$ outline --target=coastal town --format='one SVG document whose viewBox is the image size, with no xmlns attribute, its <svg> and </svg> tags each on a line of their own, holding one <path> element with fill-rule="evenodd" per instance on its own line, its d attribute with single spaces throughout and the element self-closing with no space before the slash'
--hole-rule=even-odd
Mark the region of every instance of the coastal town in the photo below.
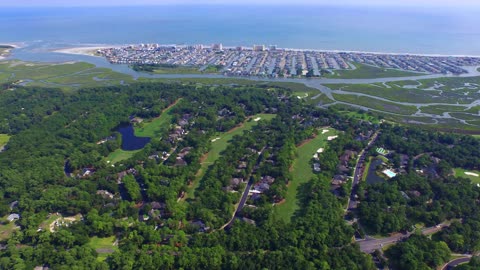
<svg viewBox="0 0 480 270">
<path fill-rule="evenodd" d="M 157 65 L 163 67 L 190 67 L 199 72 L 210 73 L 214 72 L 230 76 L 296 77 L 300 76 L 318 77 L 332 73 L 336 70 L 349 70 L 357 68 L 353 63 L 363 64 L 378 67 L 384 69 L 392 69 L 413 72 L 435 74 L 457 74 L 467 73 L 464 67 L 480 65 L 480 58 L 472 57 L 434 56 L 402 54 L 389 54 L 354 52 L 333 52 L 310 50 L 282 49 L 276 46 L 254 45 L 250 47 L 225 47 L 221 44 L 213 44 L 209 46 L 201 45 L 174 45 L 141 44 L 122 47 L 98 49 L 96 53 L 105 57 L 110 62 L 116 64 L 143 65 Z"/>
</svg>

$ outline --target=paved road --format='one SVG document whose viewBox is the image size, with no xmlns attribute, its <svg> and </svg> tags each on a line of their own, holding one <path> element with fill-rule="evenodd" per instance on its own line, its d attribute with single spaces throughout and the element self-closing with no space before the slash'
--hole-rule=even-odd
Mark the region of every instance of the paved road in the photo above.
<svg viewBox="0 0 480 270">
<path fill-rule="evenodd" d="M 364 165 L 366 154 L 378 137 L 379 133 L 379 131 L 377 131 L 377 132 L 373 134 L 367 146 L 363 149 L 359 155 L 359 158 L 357 159 L 357 163 L 355 167 L 352 185 L 350 197 L 349 197 L 347 205 L 347 211 L 350 210 L 355 209 L 357 205 L 357 200 L 356 202 L 355 195 L 357 190 L 357 186 L 362 178 L 363 172 L 361 169 Z"/>
<path fill-rule="evenodd" d="M 378 239 L 367 236 L 365 240 L 360 240 L 356 242 L 360 245 L 360 250 L 366 253 L 373 253 L 376 249 L 380 249 L 384 246 L 390 244 L 396 243 L 408 238 L 412 235 L 412 231 L 404 234 L 399 233 L 385 238 Z M 435 233 L 449 226 L 450 226 L 450 222 L 448 221 L 435 226 L 430 227 L 422 229 L 422 235 L 430 235 Z"/>
<path fill-rule="evenodd" d="M 402 234 L 399 233 L 389 237 L 379 239 L 371 238 L 367 237 L 367 239 L 358 241 L 357 242 L 360 246 L 361 251 L 367 253 L 371 253 L 378 249 L 381 249 L 383 246 L 399 242 L 404 239 L 408 238 L 411 234 L 412 233 Z"/>
<path fill-rule="evenodd" d="M 251 177 L 247 185 L 244 190 L 243 194 L 233 215 L 231 219 L 224 225 L 219 229 L 223 229 L 232 225 L 237 215 L 243 208 L 248 197 L 249 191 L 253 183 L 253 178 Z"/>
<path fill-rule="evenodd" d="M 441 270 L 449 270 L 453 269 L 457 266 L 461 264 L 467 263 L 470 261 L 471 257 L 471 255 L 466 255 L 466 257 L 455 259 L 449 262 L 442 267 Z"/>
<path fill-rule="evenodd" d="M 261 158 L 264 151 L 266 147 L 264 146 L 261 150 L 257 159 L 256 163 L 254 167 L 248 176 L 249 180 L 249 181 L 243 192 L 242 196 L 238 204 L 237 205 L 235 210 L 230 220 L 219 229 L 222 230 L 232 225 L 237 215 L 243 208 L 248 197 L 249 191 L 251 187 L 253 184 L 254 180 L 252 176 L 255 170 L 256 165 L 258 167 L 261 162 L 262 158 Z"/>
</svg>

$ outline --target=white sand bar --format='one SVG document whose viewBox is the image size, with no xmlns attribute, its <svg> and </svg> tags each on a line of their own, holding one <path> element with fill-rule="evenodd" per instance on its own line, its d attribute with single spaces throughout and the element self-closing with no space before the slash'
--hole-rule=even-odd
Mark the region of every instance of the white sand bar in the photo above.
<svg viewBox="0 0 480 270">
<path fill-rule="evenodd" d="M 323 131 L 322 129 L 322 134 L 324 134 L 330 131 L 326 129 L 324 129 Z"/>
<path fill-rule="evenodd" d="M 470 172 L 465 172 L 466 175 L 478 177 L 480 176 L 479 174 Z"/>
<path fill-rule="evenodd" d="M 80 55 L 85 55 L 94 56 L 96 52 L 97 51 L 103 49 L 111 48 L 115 46 L 97 46 L 95 47 L 83 47 L 67 48 L 55 50 L 54 52 L 59 53 L 69 54 Z"/>
</svg>

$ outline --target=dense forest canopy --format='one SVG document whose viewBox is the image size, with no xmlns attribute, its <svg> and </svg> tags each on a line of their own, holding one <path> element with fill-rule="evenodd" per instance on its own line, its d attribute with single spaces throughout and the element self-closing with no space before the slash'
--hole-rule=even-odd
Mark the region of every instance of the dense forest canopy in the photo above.
<svg viewBox="0 0 480 270">
<path fill-rule="evenodd" d="M 402 154 L 417 155 L 427 152 L 442 158 L 436 178 L 416 174 L 414 162 L 408 172 L 387 183 L 368 186 L 363 183 L 357 192 L 362 201 L 356 214 L 367 231 L 386 233 L 407 229 L 417 222 L 436 224 L 446 219 L 457 219 L 454 224 L 429 240 L 413 238 L 386 253 L 395 270 L 414 263 L 395 254 L 431 248 L 437 250 L 440 257 L 426 255 L 417 259 L 421 267 L 433 267 L 449 258 L 449 249 L 460 252 L 478 251 L 477 220 L 478 189 L 466 179 L 459 179 L 449 174 L 453 167 L 478 169 L 480 153 L 478 141 L 470 137 L 424 131 L 418 129 L 375 124 L 344 117 L 333 110 L 319 109 L 294 96 L 289 88 L 266 86 L 230 86 L 166 83 L 137 83 L 133 85 L 84 89 L 73 92 L 31 87 L 0 91 L 0 133 L 12 135 L 4 151 L 0 153 L 0 216 L 18 215 L 9 235 L 1 240 L 0 269 L 31 269 L 38 265 L 56 269 L 375 269 L 372 256 L 362 253 L 352 239 L 358 227 L 347 224 L 344 215 L 351 182 L 334 191 L 331 183 L 342 166 L 340 158 L 348 151 L 359 153 L 369 142 L 358 137 L 381 130 L 377 143 Z M 297 155 L 297 146 L 317 136 L 328 126 L 338 131 L 318 158 L 319 172 L 300 186 L 297 198 L 299 207 L 289 223 L 275 215 L 275 205 L 284 201 L 291 180 L 291 166 Z M 168 122 L 155 131 L 150 143 L 116 163 L 106 160 L 110 155 L 121 150 L 122 138 L 117 127 L 134 123 L 136 133 L 154 124 L 168 110 Z M 218 159 L 204 167 L 205 157 L 216 139 L 250 122 L 259 121 L 226 144 Z M 245 187 L 256 187 L 258 194 L 249 196 L 243 209 L 237 209 Z M 407 201 L 399 192 L 417 189 L 423 196 Z M 116 243 L 105 250 L 91 243 L 111 238 Z M 268 115 L 270 119 L 263 119 L 257 115 Z M 344 175 L 352 174 L 352 170 L 345 170 Z M 13 223 L 3 222 L 4 228 Z"/>
</svg>

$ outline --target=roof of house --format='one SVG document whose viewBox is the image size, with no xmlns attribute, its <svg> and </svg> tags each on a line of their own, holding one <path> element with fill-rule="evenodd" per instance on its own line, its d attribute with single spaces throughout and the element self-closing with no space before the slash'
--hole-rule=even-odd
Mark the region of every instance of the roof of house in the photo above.
<svg viewBox="0 0 480 270">
<path fill-rule="evenodd" d="M 20 218 L 20 215 L 15 213 L 11 213 L 13 214 L 10 214 L 7 218 L 8 221 L 12 221 Z"/>
</svg>

